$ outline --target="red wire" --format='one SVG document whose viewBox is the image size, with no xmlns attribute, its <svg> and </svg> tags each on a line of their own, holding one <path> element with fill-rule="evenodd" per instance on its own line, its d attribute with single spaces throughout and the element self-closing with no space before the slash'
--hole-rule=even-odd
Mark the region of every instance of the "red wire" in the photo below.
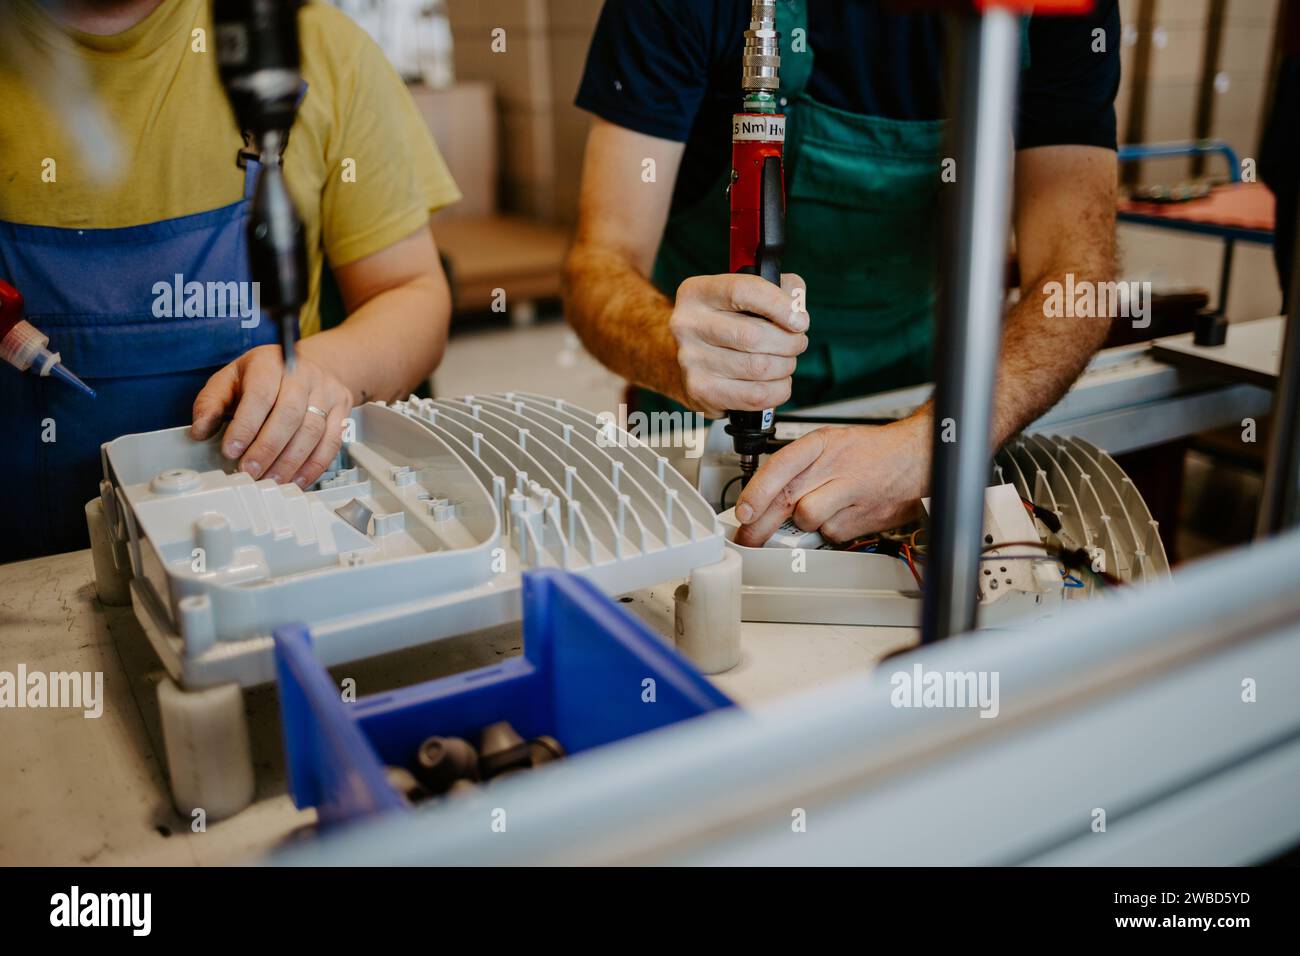
<svg viewBox="0 0 1300 956">
<path fill-rule="evenodd" d="M 907 564 L 919 588 L 923 587 L 923 583 L 912 557 L 910 545 L 903 544 L 902 549 Z"/>
</svg>

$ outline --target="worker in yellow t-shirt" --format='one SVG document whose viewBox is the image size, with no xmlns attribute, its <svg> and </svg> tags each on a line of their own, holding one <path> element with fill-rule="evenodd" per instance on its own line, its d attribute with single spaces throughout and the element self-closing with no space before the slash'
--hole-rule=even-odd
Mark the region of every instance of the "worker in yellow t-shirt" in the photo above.
<svg viewBox="0 0 1300 956">
<path fill-rule="evenodd" d="M 83 505 L 98 493 L 100 444 L 121 434 L 190 424 L 193 439 L 212 437 L 228 417 L 222 452 L 250 476 L 309 487 L 341 448 L 342 421 L 355 402 L 402 397 L 431 372 L 442 356 L 449 322 L 450 298 L 429 225 L 431 213 L 461 197 L 404 85 L 376 45 L 338 10 L 310 2 L 298 14 L 304 94 L 282 157 L 285 179 L 304 226 L 310 276 L 296 369 L 286 374 L 273 321 L 262 317 L 249 275 L 246 230 L 252 176 L 246 145 L 218 77 L 209 0 L 11 0 L 0 13 L 0 277 L 22 292 L 29 319 L 98 394 L 95 400 L 49 379 L 0 367 L 0 449 L 8 466 L 0 562 L 83 547 L 86 539 Z M 320 331 L 321 267 L 327 260 L 348 316 L 338 327 Z M 88 96 L 67 95 L 75 82 Z"/>
</svg>

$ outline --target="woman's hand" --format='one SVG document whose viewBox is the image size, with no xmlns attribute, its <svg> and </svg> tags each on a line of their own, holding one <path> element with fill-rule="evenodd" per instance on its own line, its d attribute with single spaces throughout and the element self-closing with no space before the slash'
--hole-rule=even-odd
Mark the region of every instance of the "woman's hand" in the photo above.
<svg viewBox="0 0 1300 956">
<path fill-rule="evenodd" d="M 232 409 L 234 414 L 223 438 L 222 453 L 231 460 L 239 459 L 239 469 L 257 479 L 268 477 L 280 483 L 292 481 L 303 489 L 314 483 L 331 463 L 342 445 L 342 422 L 355 403 L 351 391 L 330 372 L 310 359 L 300 343 L 294 372 L 286 373 L 279 344 L 255 347 L 214 374 L 194 400 L 191 437 L 200 441 L 214 434 Z"/>
</svg>

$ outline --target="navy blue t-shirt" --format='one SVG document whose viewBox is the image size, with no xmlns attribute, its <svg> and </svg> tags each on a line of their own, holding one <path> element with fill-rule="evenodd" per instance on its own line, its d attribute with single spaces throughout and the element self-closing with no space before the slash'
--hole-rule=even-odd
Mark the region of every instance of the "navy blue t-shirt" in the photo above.
<svg viewBox="0 0 1300 956">
<path fill-rule="evenodd" d="M 687 143 L 674 193 L 673 209 L 694 203 L 721 180 L 730 163 L 731 116 L 739 110 L 743 33 L 749 23 L 750 0 L 605 0 L 576 100 L 578 106 L 618 125 L 648 135 Z M 901 120 L 944 119 L 943 86 L 945 27 L 940 15 L 889 13 L 873 0 L 808 0 L 808 43 L 815 60 L 806 92 L 820 103 L 856 113 Z M 1079 17 L 1032 17 L 1028 27 L 1030 58 L 1021 75 L 1016 135 L 1017 148 L 1073 144 L 1116 148 L 1114 100 L 1120 78 L 1120 21 L 1117 0 L 1099 0 L 1093 14 Z M 1096 52 L 1098 28 L 1105 31 L 1104 52 Z"/>
</svg>

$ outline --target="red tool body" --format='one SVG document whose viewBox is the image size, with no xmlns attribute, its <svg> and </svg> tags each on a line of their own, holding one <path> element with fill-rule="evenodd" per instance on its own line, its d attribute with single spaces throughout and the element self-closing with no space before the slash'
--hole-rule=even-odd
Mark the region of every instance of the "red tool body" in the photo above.
<svg viewBox="0 0 1300 956">
<path fill-rule="evenodd" d="M 730 271 L 760 274 L 759 251 L 762 242 L 764 173 L 766 161 L 772 159 L 780 174 L 779 187 L 782 198 L 784 194 L 783 154 L 786 117 L 782 114 L 740 113 L 733 116 L 732 153 L 733 177 L 730 190 Z M 779 286 L 779 273 L 775 281 Z"/>
<path fill-rule="evenodd" d="M 745 33 L 742 84 L 745 99 L 742 111 L 732 118 L 732 172 L 729 187 L 730 215 L 729 259 L 731 273 L 755 274 L 780 287 L 781 261 L 785 244 L 785 201 L 783 155 L 786 117 L 777 111 L 780 59 L 775 0 L 753 0 L 749 28 Z M 761 455 L 775 431 L 775 409 L 729 411 L 727 429 L 739 458 L 742 486 L 755 473 Z"/>
</svg>

